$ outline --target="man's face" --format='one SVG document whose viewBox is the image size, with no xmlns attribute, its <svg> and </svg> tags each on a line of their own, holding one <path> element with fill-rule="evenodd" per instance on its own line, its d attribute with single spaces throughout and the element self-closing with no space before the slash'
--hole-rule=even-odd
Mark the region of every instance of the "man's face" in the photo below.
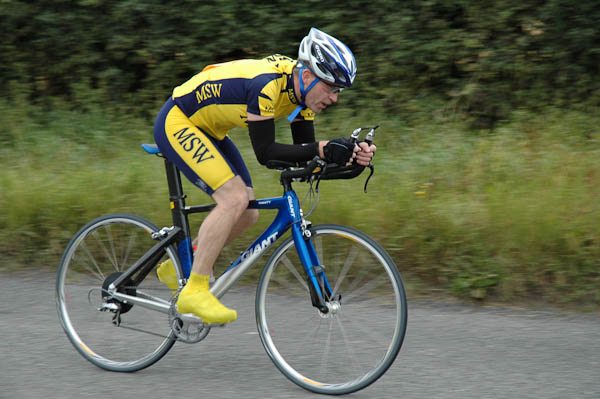
<svg viewBox="0 0 600 399">
<path fill-rule="evenodd" d="M 337 102 L 339 94 L 336 90 L 336 88 L 320 80 L 316 84 L 306 95 L 305 102 L 306 106 L 311 109 L 314 113 L 318 114 L 319 113 L 333 103 Z M 304 81 L 304 86 L 307 87 L 312 83 L 315 77 L 310 71 L 306 71 L 303 75 Z"/>
</svg>

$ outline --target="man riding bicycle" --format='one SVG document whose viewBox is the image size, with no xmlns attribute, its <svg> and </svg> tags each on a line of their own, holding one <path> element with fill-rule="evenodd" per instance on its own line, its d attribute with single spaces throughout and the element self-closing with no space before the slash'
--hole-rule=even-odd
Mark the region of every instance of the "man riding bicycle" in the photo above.
<svg viewBox="0 0 600 399">
<path fill-rule="evenodd" d="M 241 60 L 207 66 L 204 70 L 176 88 L 159 113 L 154 126 L 154 136 L 161 153 L 178 167 L 189 180 L 213 198 L 217 205 L 204 220 L 199 230 L 195 254 L 189 280 L 178 296 L 177 308 L 180 313 L 193 313 L 209 324 L 236 321 L 237 312 L 224 306 L 209 292 L 209 278 L 214 264 L 223 247 L 258 220 L 258 209 L 247 209 L 249 201 L 255 199 L 250 175 L 237 148 L 227 135 L 232 128 L 239 126 L 247 128 L 258 161 L 263 165 L 272 160 L 303 162 L 318 156 L 332 163 L 345 164 L 354 160 L 365 167 L 370 163 L 376 148 L 363 142 L 357 145 L 347 138 L 340 138 L 329 141 L 316 141 L 313 123 L 314 116 L 336 101 L 342 89 L 351 86 L 356 75 L 356 62 L 353 54 L 342 42 L 315 28 L 311 28 L 310 32 L 300 43 L 298 61 L 277 54 L 260 60 Z M 275 143 L 275 120 L 287 115 L 289 120 L 294 144 Z M 168 261 L 158 267 L 158 278 L 173 290 L 178 287 L 172 263 Z"/>
</svg>

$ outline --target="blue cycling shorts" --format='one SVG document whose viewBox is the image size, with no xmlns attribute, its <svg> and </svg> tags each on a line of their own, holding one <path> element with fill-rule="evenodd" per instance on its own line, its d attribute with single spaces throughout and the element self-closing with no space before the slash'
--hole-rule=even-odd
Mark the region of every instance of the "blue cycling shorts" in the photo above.
<svg viewBox="0 0 600 399">
<path fill-rule="evenodd" d="M 194 184 L 210 195 L 225 183 L 236 176 L 240 176 L 248 188 L 252 186 L 252 181 L 248 170 L 237 148 L 227 135 L 222 141 L 212 137 L 193 124 L 189 119 L 170 98 L 164 105 L 158 115 L 154 127 L 154 138 L 162 154 L 177 166 L 182 173 Z"/>
</svg>

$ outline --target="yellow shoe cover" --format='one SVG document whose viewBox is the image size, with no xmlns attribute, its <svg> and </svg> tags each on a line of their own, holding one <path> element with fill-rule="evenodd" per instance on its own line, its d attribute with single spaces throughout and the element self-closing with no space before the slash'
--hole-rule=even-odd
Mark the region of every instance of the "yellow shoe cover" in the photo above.
<svg viewBox="0 0 600 399">
<path fill-rule="evenodd" d="M 158 265 L 157 272 L 158 279 L 170 289 L 173 290 L 178 290 L 178 282 L 174 266 L 170 259 Z"/>
<path fill-rule="evenodd" d="M 192 313 L 201 318 L 206 324 L 222 324 L 234 321 L 237 319 L 237 312 L 224 306 L 209 290 L 203 290 L 188 294 L 184 289 L 181 293 L 177 302 L 177 310 L 181 313 Z"/>
</svg>

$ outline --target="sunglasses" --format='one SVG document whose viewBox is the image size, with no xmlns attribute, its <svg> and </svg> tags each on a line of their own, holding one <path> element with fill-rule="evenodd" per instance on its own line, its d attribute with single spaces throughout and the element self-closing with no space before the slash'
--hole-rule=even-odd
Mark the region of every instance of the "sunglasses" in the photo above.
<svg viewBox="0 0 600 399">
<path fill-rule="evenodd" d="M 324 84 L 330 89 L 331 93 L 336 94 L 342 93 L 343 89 L 342 87 L 334 86 L 328 83 L 323 81 Z"/>
</svg>

